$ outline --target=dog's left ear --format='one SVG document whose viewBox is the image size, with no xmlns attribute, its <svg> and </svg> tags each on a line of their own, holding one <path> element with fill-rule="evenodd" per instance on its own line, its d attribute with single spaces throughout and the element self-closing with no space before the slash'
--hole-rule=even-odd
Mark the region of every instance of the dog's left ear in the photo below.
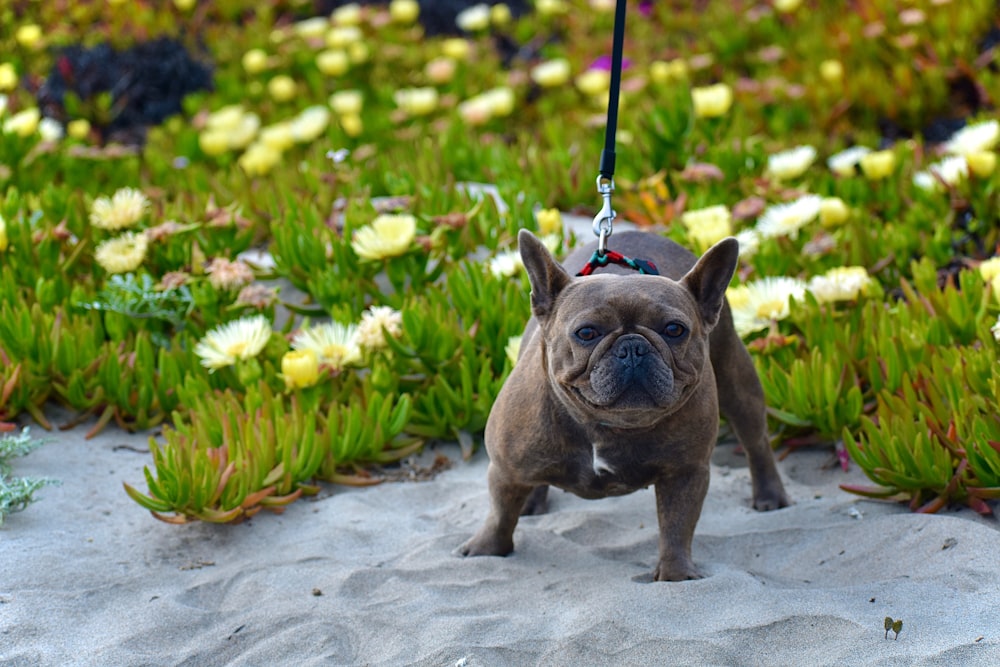
<svg viewBox="0 0 1000 667">
<path fill-rule="evenodd" d="M 737 267 L 739 252 L 739 243 L 734 237 L 728 237 L 718 242 L 705 252 L 695 265 L 680 281 L 694 296 L 698 304 L 703 321 L 709 331 L 717 324 L 723 305 L 726 291 Z"/>
<path fill-rule="evenodd" d="M 519 252 L 528 274 L 531 287 L 531 302 L 533 314 L 541 320 L 545 320 L 552 312 L 558 295 L 572 280 L 568 273 L 561 267 L 541 241 L 526 229 L 521 229 L 518 235 Z"/>
</svg>

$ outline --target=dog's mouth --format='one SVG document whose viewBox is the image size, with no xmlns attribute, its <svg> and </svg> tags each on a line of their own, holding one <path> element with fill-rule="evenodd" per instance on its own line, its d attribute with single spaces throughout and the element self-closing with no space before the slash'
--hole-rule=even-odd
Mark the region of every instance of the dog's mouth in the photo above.
<svg viewBox="0 0 1000 667">
<path fill-rule="evenodd" d="M 582 412 L 592 418 L 597 417 L 603 424 L 620 428 L 646 428 L 673 413 L 671 401 L 657 401 L 651 394 L 640 387 L 631 387 L 610 400 L 591 395 L 580 386 L 570 386 L 571 393 L 585 408 Z"/>
</svg>

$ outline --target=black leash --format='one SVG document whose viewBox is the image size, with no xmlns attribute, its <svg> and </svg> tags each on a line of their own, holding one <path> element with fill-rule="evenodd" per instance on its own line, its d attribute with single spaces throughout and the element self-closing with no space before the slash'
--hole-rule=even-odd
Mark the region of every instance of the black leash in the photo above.
<svg viewBox="0 0 1000 667">
<path fill-rule="evenodd" d="M 628 257 L 607 249 L 607 240 L 612 234 L 612 226 L 616 213 L 611 206 L 611 196 L 614 191 L 614 174 L 616 157 L 615 148 L 615 136 L 617 127 L 623 58 L 626 6 L 626 0 L 617 0 L 613 37 L 610 85 L 604 148 L 601 153 L 597 189 L 603 200 L 602 209 L 594 219 L 593 230 L 599 239 L 598 248 L 578 276 L 590 275 L 594 270 L 612 263 L 629 267 L 642 274 L 659 275 L 655 265 L 650 261 Z"/>
</svg>

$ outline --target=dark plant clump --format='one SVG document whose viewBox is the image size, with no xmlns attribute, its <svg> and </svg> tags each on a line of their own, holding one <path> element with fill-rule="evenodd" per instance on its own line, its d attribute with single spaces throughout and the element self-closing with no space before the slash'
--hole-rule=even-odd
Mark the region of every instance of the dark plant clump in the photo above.
<svg viewBox="0 0 1000 667">
<path fill-rule="evenodd" d="M 105 141 L 112 138 L 129 143 L 142 143 L 146 127 L 156 125 L 182 110 L 182 98 L 193 92 L 213 89 L 212 67 L 193 58 L 181 43 L 171 38 L 160 38 L 119 51 L 104 43 L 88 49 L 77 45 L 66 48 L 57 56 L 49 76 L 38 93 L 39 105 L 45 115 L 62 120 L 81 116 L 87 118 Z"/>
</svg>

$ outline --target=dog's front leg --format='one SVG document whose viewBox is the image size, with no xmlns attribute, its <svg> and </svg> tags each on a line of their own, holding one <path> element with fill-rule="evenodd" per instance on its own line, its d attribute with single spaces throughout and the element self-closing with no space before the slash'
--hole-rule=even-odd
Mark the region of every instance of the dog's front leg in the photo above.
<svg viewBox="0 0 1000 667">
<path fill-rule="evenodd" d="M 507 556 L 513 549 L 513 533 L 526 500 L 534 487 L 513 482 L 495 463 L 490 463 L 488 470 L 488 483 L 491 500 L 490 512 L 484 524 L 476 535 L 459 548 L 459 553 L 464 556 L 494 555 L 499 556 Z"/>
<path fill-rule="evenodd" d="M 656 581 L 679 581 L 702 578 L 692 561 L 691 550 L 695 529 L 709 485 L 710 467 L 706 464 L 688 466 L 672 470 L 656 482 L 655 489 L 660 536 L 659 541 L 659 561 L 653 576 Z"/>
</svg>

